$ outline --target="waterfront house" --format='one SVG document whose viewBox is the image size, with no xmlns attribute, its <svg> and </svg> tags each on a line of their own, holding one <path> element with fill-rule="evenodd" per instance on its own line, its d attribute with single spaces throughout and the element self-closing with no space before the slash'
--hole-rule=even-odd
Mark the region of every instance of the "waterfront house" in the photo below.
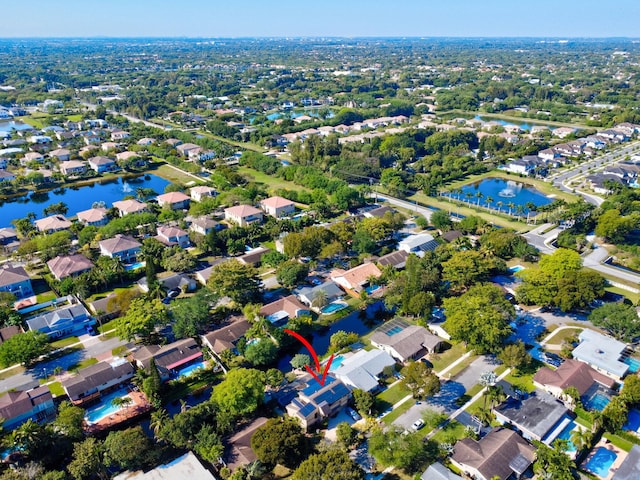
<svg viewBox="0 0 640 480">
<path fill-rule="evenodd" d="M 59 167 L 62 174 L 66 176 L 74 175 L 78 175 L 84 173 L 87 169 L 87 165 L 83 162 L 75 160 L 69 160 L 61 162 Z"/>
<path fill-rule="evenodd" d="M 54 215 L 37 220 L 36 219 L 34 223 L 39 232 L 44 233 L 52 233 L 63 230 L 66 230 L 70 228 L 72 224 L 67 218 L 59 214 Z"/>
<path fill-rule="evenodd" d="M 365 350 L 360 350 L 353 355 L 343 359 L 341 364 L 332 373 L 346 385 L 353 389 L 360 389 L 367 392 L 371 392 L 375 391 L 380 387 L 379 383 L 379 379 L 385 368 L 394 366 L 396 362 L 393 357 L 383 350 L 373 349 L 369 351 Z"/>
<path fill-rule="evenodd" d="M 116 389 L 129 382 L 134 376 L 135 370 L 131 363 L 123 359 L 114 359 L 111 363 L 103 361 L 79 370 L 75 376 L 66 379 L 62 381 L 62 386 L 70 400 L 74 405 L 83 406 L 99 399 L 102 394 Z"/>
<path fill-rule="evenodd" d="M 89 167 L 98 173 L 103 173 L 111 171 L 117 169 L 117 165 L 115 161 L 109 158 L 102 156 L 97 156 L 89 159 Z"/>
<path fill-rule="evenodd" d="M 9 182 L 15 180 L 16 176 L 11 172 L 4 170 L 0 169 L 0 182 Z"/>
<path fill-rule="evenodd" d="M 323 298 L 326 304 L 328 304 L 341 298 L 344 296 L 344 292 L 340 288 L 334 281 L 328 280 L 327 281 L 319 285 L 312 287 L 307 287 L 300 289 L 297 293 L 298 298 L 305 304 L 311 307 L 316 307 L 319 298 Z"/>
<path fill-rule="evenodd" d="M 22 266 L 12 266 L 11 264 L 5 263 L 0 268 L 0 292 L 5 292 L 13 294 L 18 299 L 20 299 L 34 295 L 34 293 L 29 275 L 26 272 Z"/>
<path fill-rule="evenodd" d="M 25 391 L 9 391 L 0 397 L 0 416 L 3 420 L 3 428 L 7 431 L 13 430 L 30 419 L 36 422 L 40 423 L 52 420 L 55 417 L 56 409 L 51 392 L 47 386 L 40 386 L 33 389 Z"/>
<path fill-rule="evenodd" d="M 339 380 L 332 375 L 327 375 L 323 386 L 307 373 L 302 380 L 305 384 L 298 394 L 286 407 L 287 414 L 299 420 L 303 429 L 307 429 L 326 418 L 334 416 L 343 408 L 347 405 L 351 396 L 351 391 Z"/>
<path fill-rule="evenodd" d="M 96 227 L 105 225 L 109 222 L 109 218 L 107 214 L 107 208 L 98 207 L 96 208 L 92 208 L 88 210 L 82 211 L 77 213 L 77 218 L 79 222 L 86 226 L 96 226 Z"/>
<path fill-rule="evenodd" d="M 19 247 L 20 243 L 18 239 L 17 233 L 14 228 L 0 228 L 0 249 L 6 253 L 10 253 L 14 251 Z"/>
<path fill-rule="evenodd" d="M 93 263 L 82 254 L 74 254 L 76 255 L 58 256 L 48 261 L 47 265 L 55 278 L 60 281 L 61 280 L 68 277 L 75 277 L 81 274 L 89 271 L 94 267 Z"/>
<path fill-rule="evenodd" d="M 380 277 L 382 273 L 378 267 L 373 263 L 365 263 L 346 271 L 341 269 L 335 269 L 331 272 L 330 276 L 333 281 L 342 287 L 346 291 L 353 296 L 359 296 L 360 292 L 369 287 L 373 287 L 372 281 Z"/>
<path fill-rule="evenodd" d="M 101 255 L 105 255 L 114 258 L 118 258 L 125 264 L 136 262 L 142 246 L 140 242 L 129 236 L 119 234 L 112 238 L 100 241 L 99 246 Z"/>
<path fill-rule="evenodd" d="M 265 317 L 269 322 L 275 326 L 285 325 L 291 318 L 298 318 L 306 315 L 310 315 L 310 310 L 293 295 L 289 295 L 263 306 L 260 310 L 260 316 Z"/>
<path fill-rule="evenodd" d="M 444 342 L 441 338 L 431 333 L 424 327 L 417 325 L 411 325 L 403 320 L 396 318 L 384 324 L 376 329 L 372 335 L 370 340 L 372 345 L 388 353 L 399 361 L 402 362 L 417 358 L 429 353 L 436 353 L 440 350 Z"/>
<path fill-rule="evenodd" d="M 133 358 L 138 368 L 148 369 L 153 358 L 162 380 L 167 380 L 176 374 L 179 370 L 202 360 L 202 351 L 193 338 L 187 338 L 163 346 L 153 345 L 143 346 L 133 354 Z"/>
<path fill-rule="evenodd" d="M 248 205 L 239 205 L 237 206 L 231 207 L 224 210 L 225 220 L 235 223 L 239 226 L 244 227 L 252 223 L 262 222 L 263 218 L 263 212 L 255 207 Z"/>
<path fill-rule="evenodd" d="M 112 204 L 118 211 L 120 216 L 122 217 L 129 214 L 141 213 L 147 211 L 147 204 L 134 199 L 126 199 L 128 200 L 117 201 Z"/>
</svg>

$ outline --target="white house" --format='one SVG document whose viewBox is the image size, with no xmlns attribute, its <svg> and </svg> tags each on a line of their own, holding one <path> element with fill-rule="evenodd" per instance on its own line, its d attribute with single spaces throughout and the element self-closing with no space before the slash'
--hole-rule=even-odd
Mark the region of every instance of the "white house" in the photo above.
<svg viewBox="0 0 640 480">
<path fill-rule="evenodd" d="M 291 201 L 279 196 L 273 196 L 266 199 L 260 201 L 260 206 L 264 212 L 276 218 L 288 216 L 295 212 L 295 204 Z"/>
</svg>

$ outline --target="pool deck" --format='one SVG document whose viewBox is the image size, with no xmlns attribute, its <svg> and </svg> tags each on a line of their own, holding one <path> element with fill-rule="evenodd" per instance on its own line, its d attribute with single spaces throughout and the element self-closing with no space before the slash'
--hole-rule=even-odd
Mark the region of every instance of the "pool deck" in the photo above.
<svg viewBox="0 0 640 480">
<path fill-rule="evenodd" d="M 147 400 L 144 394 L 138 391 L 132 391 L 127 394 L 133 399 L 133 404 L 112 415 L 107 416 L 95 423 L 91 424 L 85 424 L 85 432 L 89 434 L 94 433 L 111 428 L 114 426 L 150 411 L 152 409 L 152 405 Z"/>
<path fill-rule="evenodd" d="M 592 450 L 582 463 L 581 468 L 604 480 L 610 480 L 613 476 L 628 454 L 628 453 L 617 447 L 604 438 L 599 442 L 593 446 Z M 617 456 L 617 457 L 609 469 L 609 474 L 605 477 L 601 477 L 587 469 L 586 465 L 595 454 L 599 447 L 603 447 L 610 451 L 614 452 Z"/>
</svg>

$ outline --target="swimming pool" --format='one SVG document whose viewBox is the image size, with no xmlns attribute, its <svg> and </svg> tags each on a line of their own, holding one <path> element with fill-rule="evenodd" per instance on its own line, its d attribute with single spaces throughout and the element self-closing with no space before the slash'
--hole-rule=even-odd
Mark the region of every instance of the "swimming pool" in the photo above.
<svg viewBox="0 0 640 480">
<path fill-rule="evenodd" d="M 603 478 L 607 477 L 611 466 L 617 458 L 617 454 L 601 446 L 596 451 L 586 464 L 585 468 L 590 471 Z"/>
<path fill-rule="evenodd" d="M 629 365 L 629 372 L 634 373 L 638 372 L 640 369 L 640 360 L 637 359 L 632 357 L 627 357 L 622 360 L 625 364 Z"/>
<path fill-rule="evenodd" d="M 584 403 L 585 408 L 589 410 L 596 410 L 601 411 L 610 403 L 610 398 L 600 393 L 596 393 Z"/>
<path fill-rule="evenodd" d="M 333 302 L 321 309 L 321 313 L 327 315 L 325 314 L 329 314 L 334 313 L 343 309 L 347 308 L 347 304 L 343 302 Z"/>
<path fill-rule="evenodd" d="M 342 355 L 338 355 L 333 358 L 333 359 L 329 370 L 332 372 L 339 368 L 342 363 L 344 360 L 344 356 Z"/>
<path fill-rule="evenodd" d="M 371 285 L 367 287 L 365 289 L 366 293 L 370 295 L 382 287 L 378 286 L 380 285 Z"/>
<path fill-rule="evenodd" d="M 576 426 L 575 422 L 571 421 L 560 433 L 556 438 L 558 439 L 567 440 L 568 444 L 568 452 L 575 452 L 576 450 L 575 446 L 571 443 L 571 435 Z"/>
<path fill-rule="evenodd" d="M 126 390 L 120 389 L 101 397 L 100 403 L 97 404 L 87 409 L 85 415 L 86 423 L 92 424 L 97 422 L 108 416 L 112 415 L 123 409 L 112 404 L 113 399 L 120 397 L 121 398 L 128 398 L 132 400 L 131 396 L 127 394 Z"/>
<path fill-rule="evenodd" d="M 138 262 L 131 264 L 125 265 L 124 268 L 125 271 L 130 271 L 138 269 L 143 267 L 147 264 L 143 261 L 142 262 Z"/>
<path fill-rule="evenodd" d="M 525 269 L 525 267 L 521 265 L 516 265 L 514 266 L 509 268 L 509 269 L 512 273 L 516 273 Z"/>
<path fill-rule="evenodd" d="M 623 429 L 629 431 L 638 432 L 640 428 L 640 412 L 636 409 L 631 409 L 628 414 L 628 418 L 626 423 L 624 424 Z"/>
<path fill-rule="evenodd" d="M 177 378 L 187 377 L 192 375 L 198 371 L 206 368 L 206 364 L 204 361 L 200 361 L 177 371 Z"/>
</svg>

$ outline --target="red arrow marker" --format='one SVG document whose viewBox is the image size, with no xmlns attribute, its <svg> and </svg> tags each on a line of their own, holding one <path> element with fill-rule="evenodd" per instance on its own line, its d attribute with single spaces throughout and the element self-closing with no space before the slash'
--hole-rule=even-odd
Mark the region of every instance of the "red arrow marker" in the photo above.
<svg viewBox="0 0 640 480">
<path fill-rule="evenodd" d="M 299 334 L 293 331 L 284 328 L 284 332 L 292 336 L 301 342 L 309 351 L 314 361 L 315 365 L 315 371 L 308 365 L 305 366 L 306 370 L 317 380 L 320 385 L 324 386 L 329 369 L 335 355 L 331 355 L 325 366 L 324 371 L 322 371 L 319 360 L 317 354 L 314 349 L 308 341 L 303 337 Z"/>
</svg>

